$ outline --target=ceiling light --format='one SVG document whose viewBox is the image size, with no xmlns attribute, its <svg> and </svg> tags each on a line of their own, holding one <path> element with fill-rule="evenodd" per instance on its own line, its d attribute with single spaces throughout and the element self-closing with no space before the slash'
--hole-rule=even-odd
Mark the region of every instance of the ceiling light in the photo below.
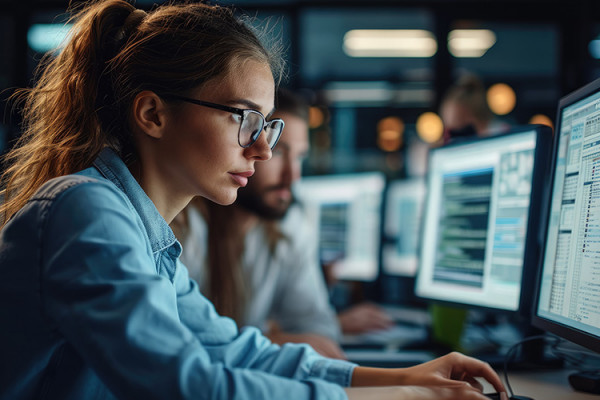
<svg viewBox="0 0 600 400">
<path fill-rule="evenodd" d="M 65 41 L 71 27 L 71 24 L 32 24 L 28 31 L 27 36 L 28 44 L 30 48 L 39 53 L 44 53 L 53 50 L 58 50 Z"/>
<path fill-rule="evenodd" d="M 451 31 L 448 36 L 448 48 L 453 57 L 475 58 L 483 56 L 496 42 L 496 36 L 493 31 L 482 29 L 457 29 Z"/>
<path fill-rule="evenodd" d="M 350 30 L 344 36 L 344 40 L 343 49 L 346 54 L 352 57 L 431 57 L 437 52 L 437 43 L 434 36 L 430 31 L 424 30 Z"/>
</svg>

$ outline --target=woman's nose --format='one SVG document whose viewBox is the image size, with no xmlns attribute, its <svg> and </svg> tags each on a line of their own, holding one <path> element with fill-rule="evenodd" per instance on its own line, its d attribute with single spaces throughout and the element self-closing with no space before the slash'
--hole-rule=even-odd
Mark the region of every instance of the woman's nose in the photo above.
<svg viewBox="0 0 600 400">
<path fill-rule="evenodd" d="M 267 140 L 267 136 L 264 131 L 263 131 L 255 142 L 249 147 L 245 149 L 248 156 L 259 161 L 264 161 L 269 160 L 272 156 L 272 152 L 269 144 Z"/>
</svg>

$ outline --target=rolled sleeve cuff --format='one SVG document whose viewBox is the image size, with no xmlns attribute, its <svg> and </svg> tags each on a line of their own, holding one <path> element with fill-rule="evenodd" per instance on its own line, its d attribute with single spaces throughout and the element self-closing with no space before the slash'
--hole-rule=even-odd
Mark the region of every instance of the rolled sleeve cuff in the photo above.
<svg viewBox="0 0 600 400">
<path fill-rule="evenodd" d="M 310 371 L 310 376 L 316 378 L 322 379 L 339 385 L 345 387 L 349 387 L 351 384 L 353 370 L 358 365 L 346 361 L 330 359 L 323 359 L 315 362 Z"/>
</svg>

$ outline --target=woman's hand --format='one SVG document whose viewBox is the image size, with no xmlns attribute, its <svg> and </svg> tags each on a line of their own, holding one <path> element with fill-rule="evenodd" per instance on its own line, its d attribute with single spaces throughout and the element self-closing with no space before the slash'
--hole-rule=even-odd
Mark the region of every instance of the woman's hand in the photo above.
<svg viewBox="0 0 600 400">
<path fill-rule="evenodd" d="M 406 381 L 402 384 L 415 385 L 446 385 L 453 381 L 461 381 L 466 382 L 478 390 L 482 390 L 482 386 L 475 378 L 479 377 L 487 380 L 499 392 L 504 392 L 505 388 L 496 372 L 487 363 L 459 353 L 453 352 L 429 362 L 405 369 Z"/>
<path fill-rule="evenodd" d="M 494 387 L 497 392 L 506 392 L 505 388 L 496 372 L 486 363 L 459 353 L 453 352 L 429 362 L 408 368 L 400 369 L 390 369 L 359 367 L 355 368 L 352 381 L 352 386 L 377 386 L 400 385 L 435 386 L 444 387 L 467 386 L 481 392 L 482 386 L 475 378 L 482 378 L 486 380 Z"/>
</svg>

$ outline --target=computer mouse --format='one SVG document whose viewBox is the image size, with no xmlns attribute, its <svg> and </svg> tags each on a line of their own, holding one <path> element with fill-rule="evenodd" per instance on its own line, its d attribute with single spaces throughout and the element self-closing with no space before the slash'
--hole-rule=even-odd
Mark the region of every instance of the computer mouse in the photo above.
<svg viewBox="0 0 600 400">
<path fill-rule="evenodd" d="M 485 393 L 484 395 L 489 398 L 493 400 L 501 400 L 500 395 L 499 393 Z"/>
<path fill-rule="evenodd" d="M 486 393 L 488 394 L 483 394 L 492 400 L 501 400 L 500 393 Z M 526 396 L 513 395 L 512 397 L 509 397 L 509 400 L 535 400 L 531 398 Z"/>
</svg>

